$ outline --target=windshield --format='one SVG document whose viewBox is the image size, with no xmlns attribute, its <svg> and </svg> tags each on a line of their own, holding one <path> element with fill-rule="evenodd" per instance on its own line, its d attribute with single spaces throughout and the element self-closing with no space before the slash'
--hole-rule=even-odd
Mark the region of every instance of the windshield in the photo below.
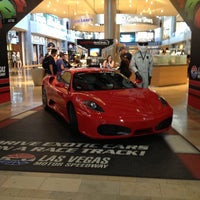
<svg viewBox="0 0 200 200">
<path fill-rule="evenodd" d="M 135 88 L 136 86 L 129 80 L 120 74 L 116 72 L 95 72 L 91 73 L 78 73 L 74 74 L 73 83 L 73 89 L 76 90 L 81 91 L 108 90 L 118 89 Z"/>
</svg>

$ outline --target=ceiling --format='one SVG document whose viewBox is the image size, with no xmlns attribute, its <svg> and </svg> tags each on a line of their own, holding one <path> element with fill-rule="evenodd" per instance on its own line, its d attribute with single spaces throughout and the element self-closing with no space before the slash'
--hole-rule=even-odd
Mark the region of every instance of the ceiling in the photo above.
<svg viewBox="0 0 200 200">
<path fill-rule="evenodd" d="M 46 13 L 53 14 L 59 17 L 64 18 L 72 18 L 77 15 L 96 14 L 103 14 L 104 12 L 104 0 L 44 0 L 31 12 L 35 13 L 37 12 L 42 13 Z M 117 13 L 130 14 L 149 14 L 153 16 L 174 16 L 178 15 L 176 10 L 171 3 L 170 0 L 116 0 L 116 5 Z"/>
<path fill-rule="evenodd" d="M 72 19 L 76 17 L 76 16 L 80 16 L 100 14 L 104 14 L 104 0 L 44 0 L 30 13 L 46 13 L 55 15 L 61 18 L 68 18 Z M 177 11 L 169 0 L 116 0 L 116 5 L 117 13 L 124 14 L 141 14 L 153 16 L 177 16 L 178 12 Z M 134 26 L 134 30 L 137 29 L 141 30 L 146 29 L 151 29 L 155 27 L 141 26 L 142 25 L 138 26 Z M 90 30 L 91 32 L 91 28 L 90 26 Z"/>
</svg>

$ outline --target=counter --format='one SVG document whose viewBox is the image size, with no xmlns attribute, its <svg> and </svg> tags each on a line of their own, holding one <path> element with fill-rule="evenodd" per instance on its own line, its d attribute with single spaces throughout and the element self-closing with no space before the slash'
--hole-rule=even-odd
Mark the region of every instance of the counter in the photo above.
<svg viewBox="0 0 200 200">
<path fill-rule="evenodd" d="M 167 86 L 174 85 L 183 84 L 187 83 L 187 75 L 188 65 L 186 64 L 182 65 L 154 65 L 153 70 L 151 84 L 151 86 Z"/>
<path fill-rule="evenodd" d="M 151 86 L 159 87 L 162 86 L 169 86 L 183 84 L 187 83 L 188 75 L 188 68 L 187 59 L 186 55 L 180 56 L 170 56 L 166 55 L 162 56 L 156 55 L 157 56 L 153 56 L 154 62 L 153 70 L 152 75 Z M 133 72 L 130 78 L 130 79 L 130 80 L 134 82 L 135 80 L 135 76 Z"/>
<path fill-rule="evenodd" d="M 155 55 L 154 57 L 153 55 L 154 64 L 152 78 L 151 85 L 154 86 L 165 86 L 181 84 L 185 84 L 187 81 L 187 69 L 188 71 L 187 56 L 185 55 Z"/>
</svg>

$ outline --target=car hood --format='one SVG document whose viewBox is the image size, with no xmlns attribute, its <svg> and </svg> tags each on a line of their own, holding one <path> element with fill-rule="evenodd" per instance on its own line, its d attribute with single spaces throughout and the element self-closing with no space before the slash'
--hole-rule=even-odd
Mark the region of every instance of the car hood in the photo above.
<svg viewBox="0 0 200 200">
<path fill-rule="evenodd" d="M 108 114 L 109 112 L 113 114 L 119 114 L 117 113 L 128 115 L 128 113 L 132 113 L 131 114 L 135 113 L 135 115 L 154 114 L 163 112 L 165 108 L 167 107 L 163 105 L 159 99 L 157 94 L 149 89 L 134 88 L 132 89 L 115 90 L 103 91 L 92 91 L 88 94 L 84 93 L 79 94 L 77 97 L 82 99 L 83 100 L 90 100 L 94 101 Z"/>
</svg>

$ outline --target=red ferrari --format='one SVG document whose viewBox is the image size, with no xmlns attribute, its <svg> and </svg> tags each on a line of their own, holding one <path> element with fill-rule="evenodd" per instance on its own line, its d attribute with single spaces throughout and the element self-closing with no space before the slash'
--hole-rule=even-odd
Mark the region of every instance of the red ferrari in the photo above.
<svg viewBox="0 0 200 200">
<path fill-rule="evenodd" d="M 167 131 L 171 126 L 173 113 L 173 110 L 166 100 L 154 92 L 149 89 L 138 88 L 136 85 L 121 74 L 111 69 L 95 68 L 72 68 L 64 71 L 56 76 L 50 75 L 44 77 L 42 87 L 42 98 L 44 109 L 51 108 L 64 118 L 69 124 L 73 133 L 81 133 L 91 138 L 98 139 L 129 138 L 129 137 L 161 133 L 161 132 Z"/>
</svg>

